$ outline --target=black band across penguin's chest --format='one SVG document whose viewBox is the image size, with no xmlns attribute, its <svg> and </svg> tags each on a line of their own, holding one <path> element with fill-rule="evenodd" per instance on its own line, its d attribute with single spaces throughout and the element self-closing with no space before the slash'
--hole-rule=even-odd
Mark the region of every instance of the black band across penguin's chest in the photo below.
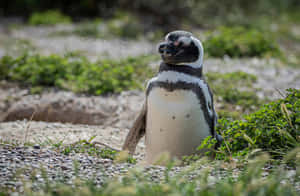
<svg viewBox="0 0 300 196">
<path fill-rule="evenodd" d="M 196 77 L 201 78 L 202 78 L 202 66 L 199 67 L 201 68 L 195 68 L 185 65 L 175 65 L 167 64 L 163 62 L 160 65 L 159 72 L 168 71 L 172 71 L 182 73 Z"/>
<path fill-rule="evenodd" d="M 210 116 L 209 113 L 207 106 L 207 101 L 204 94 L 203 89 L 198 85 L 194 83 L 188 83 L 183 81 L 179 81 L 175 83 L 172 83 L 164 81 L 154 81 L 149 84 L 147 89 L 146 92 L 147 98 L 152 90 L 155 88 L 162 88 L 168 91 L 184 90 L 191 91 L 194 93 L 199 101 L 200 106 L 206 120 L 208 124 L 212 135 L 214 135 L 214 120 L 213 116 Z"/>
</svg>

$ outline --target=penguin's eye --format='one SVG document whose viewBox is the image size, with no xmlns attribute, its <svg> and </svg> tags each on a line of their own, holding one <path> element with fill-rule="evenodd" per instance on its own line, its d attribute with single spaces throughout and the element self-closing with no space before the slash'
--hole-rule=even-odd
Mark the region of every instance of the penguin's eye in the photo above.
<svg viewBox="0 0 300 196">
<path fill-rule="evenodd" d="M 168 36 L 168 40 L 173 41 L 177 40 L 176 39 L 176 35 L 172 35 L 172 34 Z"/>
</svg>

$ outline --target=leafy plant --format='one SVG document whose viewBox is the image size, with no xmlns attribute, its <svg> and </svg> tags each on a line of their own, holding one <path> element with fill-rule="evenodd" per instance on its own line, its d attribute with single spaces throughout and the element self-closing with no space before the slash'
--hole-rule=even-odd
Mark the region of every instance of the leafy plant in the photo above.
<svg viewBox="0 0 300 196">
<path fill-rule="evenodd" d="M 233 27 L 231 28 L 227 27 L 223 27 L 214 32 L 210 32 L 210 34 L 207 38 L 204 43 L 205 50 L 208 55 L 215 57 L 222 57 L 225 55 L 232 57 L 252 57 L 256 56 L 260 57 L 267 56 L 280 56 L 281 54 L 279 47 L 275 40 L 272 39 L 269 34 L 261 32 L 255 29 L 249 29 L 242 27 Z"/>
<path fill-rule="evenodd" d="M 289 151 L 294 148 L 300 146 L 300 89 L 287 89 L 288 93 L 286 97 L 265 105 L 257 111 L 249 115 L 244 116 L 245 120 L 238 120 L 231 122 L 226 119 L 219 119 L 217 130 L 223 137 L 224 141 L 216 153 L 216 159 L 227 159 L 231 157 L 245 156 L 255 149 L 259 149 L 262 151 L 269 152 L 273 158 L 280 158 Z M 215 143 L 214 139 L 205 141 L 206 144 L 198 149 L 209 147 L 210 143 L 211 142 Z"/>
<path fill-rule="evenodd" d="M 108 93 L 120 92 L 124 90 L 139 88 L 141 88 L 140 82 L 143 82 L 147 75 L 151 74 L 152 70 L 147 65 L 149 61 L 153 60 L 153 57 L 149 56 L 142 56 L 134 58 L 128 58 L 120 61 L 106 60 L 99 61 L 95 63 L 89 62 L 85 57 L 76 55 L 67 55 L 63 57 L 57 55 L 43 56 L 36 54 L 25 54 L 16 58 L 5 56 L 0 59 L 0 63 L 1 73 L 0 78 L 3 79 L 20 82 L 24 84 L 41 87 L 42 86 L 54 86 L 80 93 L 87 93 L 97 95 Z"/>
<path fill-rule="evenodd" d="M 49 11 L 41 12 L 36 12 L 31 15 L 29 19 L 28 23 L 32 25 L 53 25 L 61 23 L 71 23 L 71 18 L 62 14 L 62 13 L 56 10 L 47 10 Z"/>
</svg>

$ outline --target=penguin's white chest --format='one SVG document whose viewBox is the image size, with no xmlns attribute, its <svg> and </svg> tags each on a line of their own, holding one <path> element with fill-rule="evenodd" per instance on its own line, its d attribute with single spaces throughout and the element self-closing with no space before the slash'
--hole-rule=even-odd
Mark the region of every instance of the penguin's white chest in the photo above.
<svg viewBox="0 0 300 196">
<path fill-rule="evenodd" d="M 192 154 L 200 144 L 203 139 L 208 136 L 211 135 L 209 127 L 202 112 L 200 102 L 195 93 L 190 90 L 180 90 L 168 91 L 162 88 L 157 87 L 152 89 L 147 97 L 146 142 L 146 159 L 148 163 L 153 163 L 162 153 L 167 152 L 173 157 L 181 158 L 183 156 Z"/>
</svg>

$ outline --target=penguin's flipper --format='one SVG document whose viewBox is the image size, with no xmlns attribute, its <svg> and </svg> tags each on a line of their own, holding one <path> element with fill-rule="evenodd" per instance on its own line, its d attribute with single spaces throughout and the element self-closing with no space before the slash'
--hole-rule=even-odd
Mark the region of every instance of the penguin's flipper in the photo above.
<svg viewBox="0 0 300 196">
<path fill-rule="evenodd" d="M 130 130 L 123 145 L 122 150 L 128 150 L 130 154 L 133 154 L 140 139 L 145 135 L 146 125 L 146 112 L 147 114 L 146 104 L 144 104 L 141 111 L 136 119 L 133 124 L 133 125 Z"/>
</svg>

